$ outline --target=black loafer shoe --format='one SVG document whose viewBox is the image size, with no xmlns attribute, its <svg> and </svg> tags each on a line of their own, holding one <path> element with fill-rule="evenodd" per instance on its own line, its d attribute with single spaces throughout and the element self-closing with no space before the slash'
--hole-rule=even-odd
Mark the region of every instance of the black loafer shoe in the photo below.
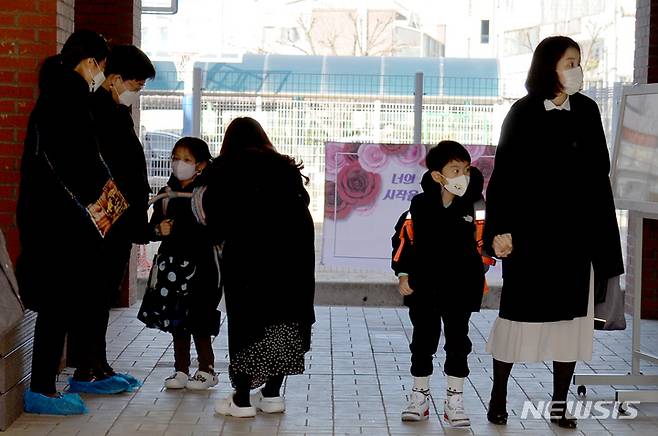
<svg viewBox="0 0 658 436">
<path fill-rule="evenodd" d="M 507 412 L 499 413 L 488 411 L 487 414 L 487 418 L 490 423 L 497 425 L 505 425 L 507 424 L 508 414 Z"/>
<path fill-rule="evenodd" d="M 577 419 L 572 417 L 567 417 L 563 415 L 551 415 L 550 421 L 555 424 L 562 428 L 569 429 L 573 429 L 577 428 Z"/>
<path fill-rule="evenodd" d="M 508 414 L 504 408 L 502 410 L 498 410 L 494 407 L 492 407 L 492 403 L 490 401 L 487 414 L 487 418 L 489 422 L 498 425 L 507 425 Z"/>
</svg>

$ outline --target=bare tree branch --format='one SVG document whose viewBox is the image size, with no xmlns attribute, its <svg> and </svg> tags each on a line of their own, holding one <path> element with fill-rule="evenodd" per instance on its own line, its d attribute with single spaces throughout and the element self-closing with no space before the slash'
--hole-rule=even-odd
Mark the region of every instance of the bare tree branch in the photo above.
<svg viewBox="0 0 658 436">
<path fill-rule="evenodd" d="M 376 20 L 374 28 L 372 34 L 368 30 L 367 45 L 367 52 L 370 53 L 374 47 L 380 44 L 380 38 L 385 35 L 385 32 L 388 28 L 394 21 L 393 16 L 389 16 L 387 20 L 383 21 L 378 18 Z M 394 50 L 395 43 L 393 40 L 389 47 L 382 49 L 385 52 L 389 52 Z"/>
<path fill-rule="evenodd" d="M 359 24 L 357 15 L 355 11 L 351 11 L 349 14 L 349 17 L 353 25 L 353 41 L 352 56 L 363 55 L 364 51 L 364 48 L 361 41 L 361 32 Z"/>
<path fill-rule="evenodd" d="M 306 50 L 302 49 L 293 43 L 292 46 L 302 51 L 306 54 L 310 54 L 315 55 L 317 54 L 312 33 L 314 27 L 316 22 L 315 17 L 311 17 L 310 21 L 308 25 L 304 22 L 303 17 L 300 15 L 297 20 L 297 22 L 302 30 L 304 34 L 305 38 L 309 45 L 310 49 L 310 53 Z"/>
<path fill-rule="evenodd" d="M 594 48 L 601 34 L 610 24 L 600 25 L 593 23 L 589 23 L 587 27 L 590 39 L 584 54 L 584 56 L 581 56 L 581 65 L 585 65 L 584 66 L 585 71 L 590 71 L 596 69 L 597 65 L 593 65 L 591 62 L 591 58 L 593 54 Z"/>
</svg>

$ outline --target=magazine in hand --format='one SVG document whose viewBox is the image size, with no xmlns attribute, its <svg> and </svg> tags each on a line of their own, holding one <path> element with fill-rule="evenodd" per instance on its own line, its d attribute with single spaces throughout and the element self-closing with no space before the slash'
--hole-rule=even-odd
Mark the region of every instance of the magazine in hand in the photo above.
<svg viewBox="0 0 658 436">
<path fill-rule="evenodd" d="M 110 178 L 106 183 L 99 198 L 93 203 L 87 206 L 87 210 L 91 218 L 102 237 L 106 236 L 111 227 L 126 210 L 130 206 L 112 178 Z"/>
</svg>

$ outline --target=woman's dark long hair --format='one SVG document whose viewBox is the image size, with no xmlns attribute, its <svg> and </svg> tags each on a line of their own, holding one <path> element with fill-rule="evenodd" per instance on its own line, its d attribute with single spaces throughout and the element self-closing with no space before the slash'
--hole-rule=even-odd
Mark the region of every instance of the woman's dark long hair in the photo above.
<svg viewBox="0 0 658 436">
<path fill-rule="evenodd" d="M 220 151 L 220 156 L 224 156 L 231 155 L 245 151 L 250 150 L 276 154 L 288 161 L 291 165 L 298 169 L 306 184 L 309 182 L 309 178 L 301 173 L 304 167 L 303 162 L 298 162 L 290 156 L 281 154 L 277 152 L 265 131 L 259 122 L 252 118 L 248 117 L 238 117 L 230 123 L 225 132 Z"/>
<path fill-rule="evenodd" d="M 580 54 L 581 50 L 577 42 L 570 38 L 565 36 L 548 37 L 541 41 L 535 49 L 525 85 L 529 94 L 546 99 L 553 99 L 563 90 L 557 73 L 556 68 L 558 62 L 569 48 L 575 48 Z"/>
</svg>

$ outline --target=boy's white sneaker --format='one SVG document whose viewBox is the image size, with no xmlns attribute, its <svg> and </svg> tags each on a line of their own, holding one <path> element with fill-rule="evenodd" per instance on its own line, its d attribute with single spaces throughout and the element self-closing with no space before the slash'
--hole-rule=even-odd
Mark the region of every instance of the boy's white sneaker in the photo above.
<svg viewBox="0 0 658 436">
<path fill-rule="evenodd" d="M 470 420 L 465 413 L 463 403 L 463 394 L 454 393 L 448 396 L 444 403 L 444 418 L 452 427 L 470 427 Z"/>
<path fill-rule="evenodd" d="M 421 421 L 429 418 L 429 414 L 430 400 L 429 391 L 412 390 L 408 406 L 402 411 L 401 416 L 402 421 Z"/>
<path fill-rule="evenodd" d="M 255 407 L 251 406 L 245 407 L 240 407 L 235 404 L 233 400 L 233 393 L 227 397 L 223 399 L 218 400 L 215 405 L 215 411 L 219 414 L 226 416 L 230 416 L 242 418 L 248 418 L 255 417 L 257 412 Z"/>
<path fill-rule="evenodd" d="M 189 376 L 185 373 L 177 370 L 174 374 L 165 379 L 164 384 L 166 389 L 181 389 L 185 388 L 188 382 Z"/>
<path fill-rule="evenodd" d="M 271 397 L 265 397 L 259 389 L 256 393 L 252 394 L 250 399 L 251 403 L 256 409 L 268 414 L 273 413 L 281 413 L 285 411 L 285 402 L 283 396 Z"/>
<path fill-rule="evenodd" d="M 189 379 L 186 385 L 187 389 L 194 390 L 205 390 L 217 385 L 218 383 L 218 375 L 202 371 L 197 371 L 194 376 Z"/>
</svg>

